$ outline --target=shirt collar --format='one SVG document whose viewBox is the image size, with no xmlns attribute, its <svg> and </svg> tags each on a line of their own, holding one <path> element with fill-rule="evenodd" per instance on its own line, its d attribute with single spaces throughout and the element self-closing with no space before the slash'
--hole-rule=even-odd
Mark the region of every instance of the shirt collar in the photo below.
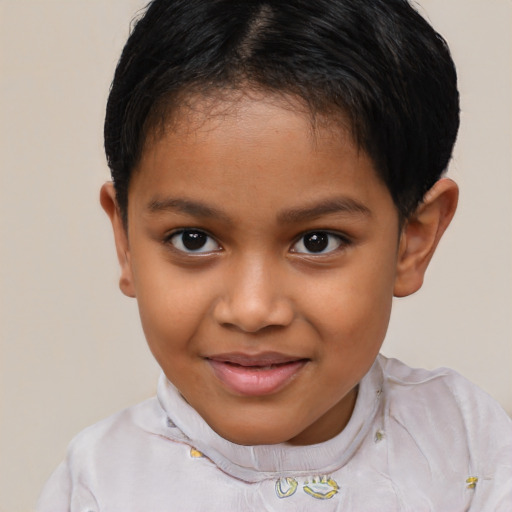
<svg viewBox="0 0 512 512">
<path fill-rule="evenodd" d="M 344 466 L 351 458 L 367 434 L 378 409 L 382 387 L 383 378 L 381 366 L 378 358 L 360 383 L 355 407 L 350 421 L 340 434 L 329 440 L 320 444 L 305 446 L 293 446 L 288 444 L 245 446 L 231 443 L 214 432 L 198 413 L 187 403 L 169 380 L 162 374 L 159 381 L 157 397 L 168 419 L 166 437 L 186 443 L 208 458 L 226 473 L 248 482 L 255 482 L 275 477 L 319 475 L 327 475 Z"/>
</svg>

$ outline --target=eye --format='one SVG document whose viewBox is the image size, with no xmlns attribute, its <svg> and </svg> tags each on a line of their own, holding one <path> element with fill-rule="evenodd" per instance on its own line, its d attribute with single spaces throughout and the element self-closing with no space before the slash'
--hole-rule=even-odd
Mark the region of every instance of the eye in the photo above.
<svg viewBox="0 0 512 512">
<path fill-rule="evenodd" d="M 209 235 L 203 231 L 192 229 L 186 229 L 173 233 L 167 240 L 178 250 L 187 253 L 205 253 L 214 252 L 220 250 L 219 244 Z"/>
<path fill-rule="evenodd" d="M 326 254 L 334 251 L 343 245 L 348 245 L 348 240 L 340 235 L 338 235 L 324 231 L 313 231 L 304 234 L 292 247 L 291 252 L 297 253 L 314 254 Z"/>
</svg>

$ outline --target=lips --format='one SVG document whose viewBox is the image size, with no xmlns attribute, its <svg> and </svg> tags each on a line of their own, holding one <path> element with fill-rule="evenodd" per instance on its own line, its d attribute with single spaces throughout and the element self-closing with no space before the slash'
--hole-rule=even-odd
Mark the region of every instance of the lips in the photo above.
<svg viewBox="0 0 512 512">
<path fill-rule="evenodd" d="M 307 359 L 302 359 L 275 353 L 267 353 L 253 356 L 242 354 L 224 354 L 205 358 L 212 368 L 215 375 L 228 389 L 237 394 L 248 396 L 260 396 L 272 394 L 282 389 L 298 374 L 308 361 Z"/>
</svg>

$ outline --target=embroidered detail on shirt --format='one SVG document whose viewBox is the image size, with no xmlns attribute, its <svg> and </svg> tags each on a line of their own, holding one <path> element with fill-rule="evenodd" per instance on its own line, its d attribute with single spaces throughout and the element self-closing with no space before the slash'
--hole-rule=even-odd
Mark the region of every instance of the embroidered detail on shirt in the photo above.
<svg viewBox="0 0 512 512">
<path fill-rule="evenodd" d="M 306 481 L 303 487 L 304 492 L 317 499 L 330 499 L 338 493 L 339 487 L 336 481 L 330 477 L 324 476 L 320 478 L 313 478 L 311 482 Z"/>
<path fill-rule="evenodd" d="M 385 435 L 384 431 L 379 429 L 379 430 L 376 431 L 374 439 L 375 443 L 382 441 L 385 436 Z"/>
<path fill-rule="evenodd" d="M 478 477 L 468 477 L 466 480 L 468 490 L 469 489 L 473 489 L 475 488 L 478 481 Z"/>
<path fill-rule="evenodd" d="M 287 477 L 284 479 L 286 483 L 283 486 L 283 479 L 281 478 L 277 481 L 275 485 L 275 489 L 276 493 L 279 498 L 286 498 L 292 496 L 296 491 L 298 486 L 298 482 L 293 478 Z"/>
<path fill-rule="evenodd" d="M 204 457 L 204 454 L 196 449 L 192 447 L 191 446 L 190 452 L 190 456 L 193 458 L 200 458 Z"/>
<path fill-rule="evenodd" d="M 176 426 L 170 418 L 167 418 L 167 426 L 171 428 L 175 428 Z"/>
<path fill-rule="evenodd" d="M 304 481 L 302 488 L 305 493 L 317 499 L 324 500 L 333 498 L 339 492 L 339 486 L 336 481 L 328 476 L 323 476 L 313 477 Z M 275 486 L 275 491 L 278 498 L 287 498 L 292 496 L 296 493 L 298 486 L 298 482 L 295 478 L 288 477 L 277 479 Z"/>
</svg>

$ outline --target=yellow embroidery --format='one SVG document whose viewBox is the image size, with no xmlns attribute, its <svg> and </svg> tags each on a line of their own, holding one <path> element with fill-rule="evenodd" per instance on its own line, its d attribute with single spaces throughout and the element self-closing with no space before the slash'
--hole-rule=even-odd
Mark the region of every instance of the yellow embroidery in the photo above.
<svg viewBox="0 0 512 512">
<path fill-rule="evenodd" d="M 203 453 L 194 448 L 191 448 L 190 451 L 190 456 L 193 458 L 199 458 L 204 457 Z"/>
<path fill-rule="evenodd" d="M 384 432 L 382 430 L 378 430 L 375 434 L 375 439 L 374 437 L 375 442 L 377 442 L 381 441 L 384 437 Z"/>
<path fill-rule="evenodd" d="M 292 496 L 296 491 L 298 484 L 298 482 L 294 479 L 286 476 L 285 480 L 288 487 L 283 488 L 282 480 L 284 479 L 279 479 L 276 483 L 275 487 L 276 493 L 279 498 L 286 498 Z"/>
<path fill-rule="evenodd" d="M 469 477 L 468 479 L 467 477 L 466 483 L 468 484 L 467 487 L 469 489 L 473 489 L 475 488 L 478 481 L 478 477 Z"/>
<path fill-rule="evenodd" d="M 305 484 L 303 487 L 304 492 L 310 495 L 315 498 L 324 500 L 326 499 L 330 499 L 336 495 L 339 489 L 337 482 L 331 478 L 326 476 L 319 478 L 313 478 L 311 484 Z"/>
</svg>

